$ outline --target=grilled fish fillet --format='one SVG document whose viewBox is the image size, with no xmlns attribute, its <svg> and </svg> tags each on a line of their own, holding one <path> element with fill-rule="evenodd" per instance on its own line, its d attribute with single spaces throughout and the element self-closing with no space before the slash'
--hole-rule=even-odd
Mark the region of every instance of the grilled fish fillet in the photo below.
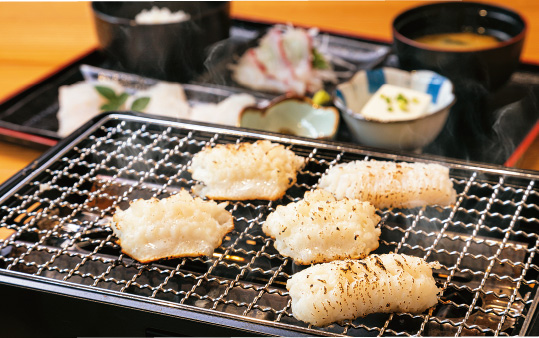
<svg viewBox="0 0 539 338">
<path fill-rule="evenodd" d="M 323 190 L 316 190 L 311 192 L 307 192 L 303 200 L 283 206 L 277 206 L 276 210 L 268 216 L 262 227 L 263 232 L 275 239 L 275 248 L 282 254 L 293 258 L 296 263 L 305 264 L 328 262 L 339 259 L 351 258 L 352 259 L 363 258 L 378 247 L 378 241 L 381 231 L 376 226 L 380 220 L 375 209 L 370 203 L 352 199 L 345 199 L 337 201 L 331 193 Z"/>
<path fill-rule="evenodd" d="M 444 206 L 453 204 L 456 200 L 456 194 L 449 176 L 449 168 L 436 164 L 377 161 L 371 161 L 355 161 L 338 165 L 328 170 L 320 179 L 318 187 L 331 192 L 339 199 L 346 197 L 371 202 L 376 208 L 410 208 L 428 205 L 440 205 Z"/>
<path fill-rule="evenodd" d="M 379 313 L 402 312 L 419 313 L 437 304 L 437 296 L 441 290 L 436 285 L 432 273 L 431 266 L 435 267 L 436 263 L 429 264 L 420 258 L 401 254 L 387 254 L 377 255 L 373 254 L 362 260 L 354 260 L 336 261 L 312 266 L 294 275 L 288 280 L 287 285 L 292 301 L 292 314 L 298 319 L 319 326 L 324 326 L 334 322 L 361 317 L 371 313 Z"/>
<path fill-rule="evenodd" d="M 297 172 L 305 165 L 305 159 L 279 144 L 264 140 L 253 143 L 229 144 L 220 144 L 213 147 L 207 147 L 194 156 L 189 170 L 192 174 L 192 178 L 200 182 L 193 187 L 193 192 L 198 195 L 214 199 L 249 200 L 253 199 L 270 200 L 276 200 L 282 197 L 288 188 L 296 182 Z"/>
<path fill-rule="evenodd" d="M 154 261 L 159 259 L 198 256 L 210 256 L 216 247 L 220 245 L 225 234 L 231 231 L 234 227 L 231 213 L 225 209 L 226 203 L 217 204 L 213 201 L 205 201 L 199 198 L 193 198 L 186 190 L 182 190 L 177 194 L 161 200 L 154 198 L 147 200 L 138 200 L 131 203 L 129 208 L 125 210 L 117 210 L 113 217 L 112 230 L 119 239 L 119 243 L 124 253 L 143 263 Z"/>
</svg>

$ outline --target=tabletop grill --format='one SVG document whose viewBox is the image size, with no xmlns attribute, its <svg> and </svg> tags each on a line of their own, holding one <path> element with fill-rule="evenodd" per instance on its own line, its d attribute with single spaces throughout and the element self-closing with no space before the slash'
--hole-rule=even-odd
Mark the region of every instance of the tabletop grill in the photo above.
<svg viewBox="0 0 539 338">
<path fill-rule="evenodd" d="M 206 125 L 153 119 L 139 115 L 109 114 L 95 119 L 4 185 L 0 199 L 0 229 L 9 234 L 0 243 L 0 284 L 51 290 L 60 298 L 75 289 L 82 300 L 116 303 L 145 312 L 165 312 L 179 321 L 190 319 L 253 334 L 382 336 L 437 335 L 506 335 L 527 334 L 533 319 L 537 290 L 539 230 L 539 205 L 538 175 L 495 167 L 473 165 L 446 160 L 458 197 L 455 206 L 382 210 L 380 246 L 376 253 L 399 252 L 441 262 L 441 268 L 434 271 L 435 280 L 444 289 L 437 306 L 419 314 L 402 313 L 376 314 L 319 328 L 297 320 L 292 315 L 290 298 L 285 287 L 288 277 L 304 268 L 275 251 L 272 240 L 263 234 L 261 226 L 268 214 L 278 205 L 300 200 L 305 192 L 316 187 L 319 178 L 327 169 L 339 163 L 361 159 L 440 162 L 442 160 L 420 155 L 413 157 L 367 150 L 353 145 L 322 142 Z M 207 145 L 256 141 L 260 137 L 281 143 L 308 160 L 296 183 L 280 201 L 255 201 L 231 202 L 228 207 L 234 216 L 235 227 L 211 257 L 165 260 L 143 265 L 122 253 L 108 224 L 115 209 L 125 207 L 136 198 L 165 197 L 182 188 L 189 189 L 194 183 L 187 169 L 193 155 Z"/>
</svg>

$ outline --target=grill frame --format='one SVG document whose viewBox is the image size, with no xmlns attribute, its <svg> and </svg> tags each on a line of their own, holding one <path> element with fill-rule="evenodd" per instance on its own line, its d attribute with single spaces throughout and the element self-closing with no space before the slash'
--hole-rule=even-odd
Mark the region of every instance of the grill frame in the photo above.
<svg viewBox="0 0 539 338">
<path fill-rule="evenodd" d="M 436 163 L 442 162 L 454 170 L 473 171 L 500 177 L 511 177 L 533 181 L 539 180 L 539 174 L 531 171 L 506 169 L 495 166 L 471 163 L 425 155 L 410 155 L 403 153 L 391 153 L 338 142 L 318 141 L 263 132 L 257 132 L 236 128 L 225 128 L 214 125 L 162 118 L 156 119 L 139 114 L 107 113 L 95 118 L 87 123 L 71 136 L 61 142 L 5 183 L 0 189 L 0 206 L 4 203 L 10 196 L 33 180 L 38 175 L 72 149 L 82 140 L 92 134 L 110 120 L 129 121 L 146 124 L 170 126 L 177 128 L 194 129 L 210 133 L 225 134 L 233 137 L 260 138 L 291 145 L 343 151 L 349 153 L 376 158 L 385 158 L 389 160 L 410 161 L 422 161 Z M 253 333 L 285 336 L 322 334 L 327 335 L 339 335 L 333 332 L 315 330 L 310 328 L 295 327 L 290 331 L 290 325 L 276 322 L 271 322 L 238 316 L 229 313 L 225 314 L 215 311 L 163 301 L 159 299 L 140 296 L 108 290 L 93 289 L 69 282 L 59 282 L 40 276 L 29 276 L 19 272 L 0 269 L 0 284 L 12 285 L 101 303 L 114 304 L 143 311 L 152 312 L 187 320 L 202 322 L 218 327 L 227 327 L 240 333 Z M 529 314 L 519 334 L 528 333 L 528 329 L 532 323 Z M 538 297 L 536 292 L 533 302 L 528 311 L 534 310 Z"/>
</svg>

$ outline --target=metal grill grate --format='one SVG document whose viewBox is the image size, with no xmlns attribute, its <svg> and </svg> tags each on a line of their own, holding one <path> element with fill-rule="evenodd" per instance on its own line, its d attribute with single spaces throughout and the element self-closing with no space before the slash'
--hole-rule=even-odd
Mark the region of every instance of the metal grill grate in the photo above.
<svg viewBox="0 0 539 338">
<path fill-rule="evenodd" d="M 260 226 L 277 205 L 299 200 L 306 191 L 314 188 L 323 171 L 338 163 L 367 158 L 411 161 L 421 159 L 367 151 L 360 148 L 340 146 L 204 126 L 162 121 L 127 115 L 108 115 L 62 148 L 27 177 L 16 184 L 0 201 L 0 230 L 13 233 L 0 243 L 0 275 L 7 274 L 22 278 L 44 278 L 109 294 L 142 297 L 148 301 L 167 306 L 180 306 L 218 316 L 232 316 L 258 324 L 262 333 L 265 326 L 310 334 L 369 335 L 515 335 L 524 330 L 537 289 L 539 267 L 536 256 L 539 243 L 539 192 L 535 182 L 539 177 L 498 168 L 474 167 L 456 163 L 448 163 L 458 196 L 456 205 L 447 208 L 435 207 L 382 210 L 380 246 L 376 253 L 400 252 L 439 261 L 443 267 L 435 272 L 435 278 L 444 291 L 437 306 L 421 314 L 375 314 L 323 328 L 314 327 L 294 319 L 285 285 L 290 276 L 303 268 L 278 254 L 271 240 L 264 235 Z M 234 216 L 235 230 L 227 235 L 212 257 L 177 259 L 142 265 L 122 253 L 107 223 L 116 207 L 124 208 L 135 198 L 166 197 L 179 188 L 190 188 L 194 183 L 187 169 L 192 155 L 208 144 L 253 141 L 261 137 L 284 143 L 299 155 L 308 157 L 308 164 L 282 200 L 276 202 L 254 201 L 230 203 L 228 208 Z"/>
</svg>

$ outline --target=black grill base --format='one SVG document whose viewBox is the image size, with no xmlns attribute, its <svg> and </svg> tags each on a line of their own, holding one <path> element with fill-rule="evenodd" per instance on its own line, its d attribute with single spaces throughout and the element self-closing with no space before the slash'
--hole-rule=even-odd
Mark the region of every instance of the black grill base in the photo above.
<svg viewBox="0 0 539 338">
<path fill-rule="evenodd" d="M 80 337 L 185 337 L 208 336 L 260 336 L 259 332 L 239 330 L 234 328 L 219 326 L 215 323 L 200 322 L 184 318 L 143 311 L 123 306 L 110 304 L 38 290 L 3 284 L 0 288 L 0 292 L 2 300 L 2 309 L 0 317 L 2 318 L 2 337 L 39 337 L 43 338 Z"/>
</svg>

